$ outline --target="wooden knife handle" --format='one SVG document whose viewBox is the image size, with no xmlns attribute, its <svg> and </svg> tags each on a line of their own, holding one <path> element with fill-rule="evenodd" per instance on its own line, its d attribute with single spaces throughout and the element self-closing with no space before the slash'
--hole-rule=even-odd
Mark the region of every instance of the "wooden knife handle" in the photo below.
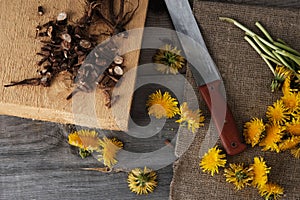
<svg viewBox="0 0 300 200">
<path fill-rule="evenodd" d="M 221 81 L 218 80 L 199 87 L 199 90 L 211 113 L 212 118 L 214 122 L 218 132 L 224 148 L 229 155 L 235 155 L 245 150 L 246 146 L 244 143 L 242 143 L 241 135 L 238 130 L 231 111 L 228 107 L 227 103 L 225 101 L 224 96 L 220 92 L 220 85 Z"/>
</svg>

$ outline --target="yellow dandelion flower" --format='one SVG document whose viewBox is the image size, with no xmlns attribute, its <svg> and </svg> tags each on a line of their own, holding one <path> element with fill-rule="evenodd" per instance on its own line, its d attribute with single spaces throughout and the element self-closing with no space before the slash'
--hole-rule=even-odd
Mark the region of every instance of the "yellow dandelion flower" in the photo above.
<svg viewBox="0 0 300 200">
<path fill-rule="evenodd" d="M 290 93 L 290 88 L 291 90 L 290 86 L 291 78 L 290 76 L 287 76 L 284 81 L 282 88 L 282 91 L 284 95 L 285 95 Z"/>
<path fill-rule="evenodd" d="M 204 120 L 204 115 L 203 117 L 200 109 L 194 110 L 190 110 L 187 104 L 187 102 L 184 102 L 180 107 L 180 113 L 179 111 L 180 119 L 178 120 L 176 120 L 176 122 L 181 124 L 182 125 L 188 125 L 188 130 L 191 130 L 194 134 L 199 127 L 200 129 L 200 126 L 204 126 L 204 123 L 202 123 Z"/>
<path fill-rule="evenodd" d="M 294 148 L 295 147 L 300 143 L 300 136 L 296 137 L 298 136 L 293 136 L 289 138 L 284 140 L 281 143 L 280 141 L 279 148 L 282 152 L 283 151 Z"/>
<path fill-rule="evenodd" d="M 276 76 L 283 81 L 286 79 L 284 78 L 290 77 L 293 73 L 292 71 L 284 66 L 277 65 L 275 69 Z"/>
<path fill-rule="evenodd" d="M 267 174 L 270 173 L 270 167 L 267 167 L 267 166 L 263 158 L 261 157 L 254 157 L 254 162 L 251 166 L 253 170 L 253 175 L 254 175 L 252 183 L 252 185 L 258 188 L 262 187 L 263 186 L 268 182 L 268 178 Z"/>
<path fill-rule="evenodd" d="M 156 172 L 152 171 L 152 170 L 145 167 L 144 170 L 137 168 L 130 171 L 128 177 L 127 181 L 129 185 L 128 185 L 131 191 L 135 193 L 140 195 L 143 194 L 147 194 L 153 192 L 153 191 L 157 185 L 157 177 Z"/>
<path fill-rule="evenodd" d="M 297 147 L 291 150 L 291 154 L 296 158 L 300 159 L 300 147 Z"/>
<path fill-rule="evenodd" d="M 286 109 L 282 100 L 276 100 L 278 101 L 274 102 L 272 106 L 268 106 L 266 114 L 269 120 L 274 123 L 278 123 L 280 124 L 286 122 L 289 116 L 288 117 L 287 107 Z"/>
<path fill-rule="evenodd" d="M 157 63 L 156 69 L 161 72 L 167 74 L 171 73 L 172 74 L 177 74 L 179 69 L 180 69 L 184 66 L 185 62 L 185 60 L 183 56 L 181 56 L 181 51 L 169 44 L 168 44 L 161 48 L 160 48 L 154 56 L 153 59 L 154 62 Z"/>
<path fill-rule="evenodd" d="M 290 92 L 289 93 L 285 93 L 283 97 L 281 97 L 282 101 L 283 101 L 284 105 L 288 110 L 288 111 L 293 112 L 299 110 L 300 102 L 300 95 L 298 93 Z"/>
<path fill-rule="evenodd" d="M 283 132 L 286 129 L 278 124 L 267 124 L 266 127 L 266 135 L 259 144 L 259 146 L 261 146 L 264 148 L 261 150 L 265 151 L 269 150 L 272 151 L 276 151 L 278 154 L 280 150 L 277 143 L 279 143 L 281 140 Z"/>
<path fill-rule="evenodd" d="M 273 92 L 281 87 L 283 83 L 286 78 L 291 76 L 293 72 L 287 68 L 286 67 L 277 65 L 275 69 L 275 76 L 273 81 L 272 82 L 271 86 L 272 92 Z"/>
<path fill-rule="evenodd" d="M 172 118 L 173 117 L 177 114 L 179 113 L 179 108 L 177 107 L 178 103 L 178 101 L 174 98 L 167 92 L 166 92 L 162 95 L 161 91 L 159 90 L 155 93 L 151 94 L 146 104 L 146 105 L 148 108 L 148 114 L 151 115 L 152 115 L 159 119 L 164 117 L 168 118 Z"/>
<path fill-rule="evenodd" d="M 243 134 L 245 138 L 246 143 L 251 144 L 253 148 L 256 144 L 258 144 L 263 135 L 263 134 L 265 130 L 265 126 L 262 120 L 263 119 L 253 118 L 249 121 L 251 122 L 246 122 L 244 126 L 244 130 Z"/>
<path fill-rule="evenodd" d="M 104 165 L 110 168 L 117 163 L 117 160 L 115 158 L 118 151 L 123 148 L 123 143 L 115 138 L 109 139 L 107 137 L 103 137 L 103 139 L 100 139 L 100 149 L 99 151 L 100 155 L 98 155 L 98 160 L 104 163 Z"/>
<path fill-rule="evenodd" d="M 289 121 L 289 122 L 294 119 L 296 120 L 300 120 L 300 111 L 299 110 L 296 112 L 291 113 L 291 115 L 292 115 L 290 120 Z"/>
<path fill-rule="evenodd" d="M 224 167 L 226 163 L 226 156 L 225 154 L 221 154 L 222 150 L 218 149 L 218 147 L 216 146 L 212 148 L 208 150 L 208 151 L 203 157 L 199 165 L 202 169 L 203 172 L 210 172 L 213 177 L 215 172 L 217 173 L 219 172 L 218 168 L 220 167 Z"/>
<path fill-rule="evenodd" d="M 288 122 L 284 125 L 286 125 L 286 131 L 291 134 L 296 136 L 300 136 L 300 118 L 293 118 L 291 122 Z"/>
<path fill-rule="evenodd" d="M 99 150 L 100 141 L 98 137 L 98 133 L 94 131 L 85 130 L 81 130 L 72 133 L 68 135 L 68 142 L 69 144 L 80 148 L 81 149 L 89 151 Z"/>
<path fill-rule="evenodd" d="M 243 188 L 248 185 L 252 185 L 250 183 L 253 179 L 253 171 L 252 167 L 244 167 L 244 166 L 243 162 L 242 164 L 230 164 L 229 168 L 227 168 L 224 170 L 226 179 L 227 182 L 232 183 L 234 184 L 236 189 L 239 190 Z"/>
<path fill-rule="evenodd" d="M 265 200 L 277 200 L 282 194 L 283 196 L 283 191 L 284 191 L 282 187 L 274 183 L 268 183 L 266 184 L 260 188 L 259 187 L 259 192 L 262 197 L 264 197 Z"/>
</svg>

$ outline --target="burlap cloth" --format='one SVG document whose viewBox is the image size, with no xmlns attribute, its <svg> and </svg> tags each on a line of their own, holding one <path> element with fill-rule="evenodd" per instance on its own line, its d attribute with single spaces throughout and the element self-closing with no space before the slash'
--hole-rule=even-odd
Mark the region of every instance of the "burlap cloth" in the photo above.
<svg viewBox="0 0 300 200">
<path fill-rule="evenodd" d="M 243 124 L 252 117 L 257 117 L 265 119 L 265 114 L 267 106 L 272 104 L 281 94 L 279 93 L 271 93 L 270 86 L 272 75 L 267 66 L 257 54 L 243 38 L 244 34 L 241 30 L 235 27 L 231 24 L 219 21 L 218 17 L 222 16 L 234 18 L 259 33 L 258 29 L 254 26 L 255 21 L 260 21 L 271 34 L 275 38 L 279 37 L 298 50 L 300 50 L 300 10 L 289 9 L 228 4 L 200 1 L 194 1 L 194 13 L 200 25 L 201 30 L 211 55 L 217 65 L 222 76 L 226 90 L 227 97 L 227 101 L 230 106 L 239 129 L 242 134 Z M 179 133 L 175 150 L 177 155 L 182 155 L 174 165 L 174 174 L 170 194 L 170 198 L 176 200 L 191 199 L 262 199 L 255 188 L 249 187 L 239 191 L 234 190 L 234 186 L 226 181 L 222 171 L 213 177 L 201 171 L 199 167 L 200 157 L 207 148 L 212 147 L 215 143 L 215 139 L 204 142 L 205 135 L 209 134 L 208 129 L 208 124 L 210 120 L 209 115 L 201 97 L 199 97 L 199 103 L 206 117 L 206 125 L 198 131 L 192 141 L 191 147 L 188 145 L 192 137 L 186 135 L 191 134 L 184 130 Z M 300 199 L 300 161 L 294 158 L 287 152 L 277 154 L 272 152 L 262 152 L 260 147 L 251 148 L 249 145 L 246 151 L 238 155 L 227 158 L 229 163 L 234 163 L 243 162 L 247 164 L 253 163 L 254 156 L 263 156 L 271 170 L 269 180 L 277 183 L 283 187 L 285 193 L 282 199 Z M 189 71 L 187 73 L 187 80 L 194 82 Z M 186 91 L 186 99 L 191 102 L 196 99 L 189 99 L 189 91 Z"/>
</svg>

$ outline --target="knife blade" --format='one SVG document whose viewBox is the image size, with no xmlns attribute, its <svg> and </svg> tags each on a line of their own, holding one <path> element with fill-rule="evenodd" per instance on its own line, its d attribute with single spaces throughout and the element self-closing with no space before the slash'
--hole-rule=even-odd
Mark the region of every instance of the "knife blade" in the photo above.
<svg viewBox="0 0 300 200">
<path fill-rule="evenodd" d="M 242 141 L 241 136 L 238 130 L 231 111 L 226 102 L 224 94 L 222 94 L 222 87 L 224 90 L 222 79 L 214 62 L 209 54 L 199 28 L 193 14 L 188 0 L 165 0 L 171 18 L 187 60 L 188 60 L 191 65 L 191 70 L 199 90 L 211 113 L 211 115 L 224 148 L 229 155 L 235 155 L 245 150 L 246 146 Z"/>
</svg>

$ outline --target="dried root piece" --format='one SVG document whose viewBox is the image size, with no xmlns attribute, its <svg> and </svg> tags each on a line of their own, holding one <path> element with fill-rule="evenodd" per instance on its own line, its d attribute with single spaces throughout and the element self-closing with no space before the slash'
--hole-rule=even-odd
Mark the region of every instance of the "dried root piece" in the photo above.
<svg viewBox="0 0 300 200">
<path fill-rule="evenodd" d="M 129 3 L 124 0 L 120 0 L 119 2 L 119 6 L 117 6 L 118 10 L 116 8 L 116 2 L 115 0 L 111 0 L 109 5 L 110 16 L 108 20 L 105 16 L 104 16 L 99 8 L 99 7 L 95 9 L 95 14 L 101 19 L 110 27 L 112 31 L 110 34 L 113 35 L 121 33 L 123 33 L 120 35 L 126 38 L 128 35 L 126 32 L 125 26 L 131 21 L 136 12 L 139 7 L 140 0 L 137 0 L 137 4 L 135 8 L 129 11 L 125 11 L 125 3 Z"/>
<path fill-rule="evenodd" d="M 75 23 L 69 23 L 68 18 L 68 14 L 64 12 L 59 13 L 56 18 L 36 27 L 36 38 L 46 38 L 40 41 L 43 45 L 37 54 L 42 58 L 36 63 L 40 67 L 37 77 L 25 79 L 20 81 L 14 81 L 4 86 L 7 87 L 22 85 L 41 85 L 45 87 L 51 86 L 53 79 L 61 72 L 66 71 L 72 74 L 73 80 L 76 80 L 76 87 L 72 93 L 67 96 L 67 99 L 71 99 L 77 92 L 91 92 L 95 90 L 98 84 L 103 90 L 105 95 L 105 100 L 107 107 L 111 107 L 111 96 L 109 92 L 124 74 L 124 58 L 118 54 L 119 48 L 112 39 L 107 42 L 99 44 L 99 39 L 101 34 L 107 34 L 107 32 L 100 33 L 99 35 L 94 35 L 90 32 L 91 26 L 101 20 L 111 28 L 109 35 L 117 34 L 125 30 L 124 26 L 128 24 L 133 17 L 139 6 L 139 0 L 137 2 L 137 7 L 126 12 L 125 4 L 129 2 L 121 0 L 117 10 L 114 6 L 116 1 L 109 1 L 110 15 L 108 20 L 101 12 L 102 6 L 102 0 L 86 0 L 86 9 L 84 15 Z M 44 12 L 43 6 L 38 6 L 38 14 L 43 16 Z M 86 59 L 93 49 L 93 54 L 88 61 Z"/>
<path fill-rule="evenodd" d="M 40 16 L 44 15 L 44 8 L 42 6 L 38 6 L 38 13 Z"/>
</svg>

